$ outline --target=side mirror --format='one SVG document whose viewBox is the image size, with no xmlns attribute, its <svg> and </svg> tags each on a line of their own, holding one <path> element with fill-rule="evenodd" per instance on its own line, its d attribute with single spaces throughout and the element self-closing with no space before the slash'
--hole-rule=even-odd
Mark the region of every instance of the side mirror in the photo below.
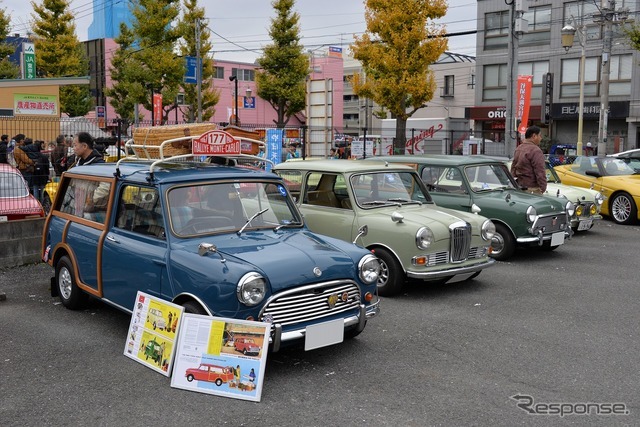
<svg viewBox="0 0 640 427">
<path fill-rule="evenodd" d="M 365 224 L 358 229 L 358 233 L 354 240 L 353 239 L 353 244 L 356 244 L 357 240 L 361 237 L 366 236 L 368 233 L 368 226 Z"/>
</svg>

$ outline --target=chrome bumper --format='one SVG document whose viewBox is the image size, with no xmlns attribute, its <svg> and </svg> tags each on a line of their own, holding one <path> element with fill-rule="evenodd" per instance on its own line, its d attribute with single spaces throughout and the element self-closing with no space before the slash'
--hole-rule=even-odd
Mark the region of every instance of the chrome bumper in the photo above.
<svg viewBox="0 0 640 427">
<path fill-rule="evenodd" d="M 473 273 L 484 269 L 493 265 L 496 261 L 492 258 L 487 258 L 487 261 L 469 266 L 453 268 L 443 270 L 424 272 L 417 272 L 407 271 L 406 273 L 407 277 L 412 278 L 426 280 L 436 279 L 463 274 Z"/>
<path fill-rule="evenodd" d="M 377 301 L 367 306 L 360 304 L 358 314 L 343 318 L 345 328 L 355 325 L 358 331 L 362 331 L 365 327 L 367 320 L 379 314 L 380 310 L 379 306 L 380 300 L 378 299 Z M 269 341 L 272 346 L 271 350 L 275 353 L 275 352 L 279 351 L 281 343 L 304 339 L 306 332 L 305 328 L 290 330 L 283 332 L 281 324 L 274 324 L 272 327 L 272 332 Z"/>
</svg>

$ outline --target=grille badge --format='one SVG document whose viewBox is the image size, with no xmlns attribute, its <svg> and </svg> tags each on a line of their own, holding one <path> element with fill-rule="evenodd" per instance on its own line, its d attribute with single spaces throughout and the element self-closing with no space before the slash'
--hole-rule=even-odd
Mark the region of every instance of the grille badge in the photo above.
<svg viewBox="0 0 640 427">
<path fill-rule="evenodd" d="M 338 295 L 336 294 L 331 294 L 327 299 L 328 304 L 331 309 L 333 309 L 335 306 L 338 300 Z"/>
<path fill-rule="evenodd" d="M 313 272 L 316 277 L 320 277 L 322 274 L 322 270 L 318 267 L 314 267 Z"/>
</svg>

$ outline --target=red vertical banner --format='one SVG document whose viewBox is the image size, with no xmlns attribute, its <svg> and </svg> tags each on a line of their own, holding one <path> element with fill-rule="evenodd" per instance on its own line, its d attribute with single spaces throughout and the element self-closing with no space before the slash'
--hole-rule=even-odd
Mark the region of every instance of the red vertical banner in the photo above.
<svg viewBox="0 0 640 427">
<path fill-rule="evenodd" d="M 153 105 L 154 121 L 153 125 L 160 125 L 162 122 L 163 109 L 162 106 L 162 94 L 158 93 L 154 93 L 153 96 Z"/>
<path fill-rule="evenodd" d="M 516 119 L 521 121 L 518 130 L 519 133 L 524 134 L 527 128 L 530 105 L 532 81 L 532 75 L 518 75 L 517 86 Z"/>
</svg>

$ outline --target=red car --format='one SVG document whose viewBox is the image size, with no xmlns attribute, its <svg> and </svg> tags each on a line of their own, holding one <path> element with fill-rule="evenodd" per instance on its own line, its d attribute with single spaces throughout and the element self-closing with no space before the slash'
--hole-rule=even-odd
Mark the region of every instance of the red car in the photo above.
<svg viewBox="0 0 640 427">
<path fill-rule="evenodd" d="M 229 366 L 225 367 L 217 365 L 203 363 L 197 368 L 191 368 L 187 369 L 185 375 L 187 380 L 190 382 L 194 380 L 213 382 L 218 386 L 233 380 L 234 379 L 233 368 Z"/>
<path fill-rule="evenodd" d="M 2 222 L 32 218 L 44 217 L 44 212 L 42 206 L 32 194 L 31 196 L 26 182 L 18 170 L 10 165 L 6 164 L 0 164 L 0 222 Z"/>
</svg>

